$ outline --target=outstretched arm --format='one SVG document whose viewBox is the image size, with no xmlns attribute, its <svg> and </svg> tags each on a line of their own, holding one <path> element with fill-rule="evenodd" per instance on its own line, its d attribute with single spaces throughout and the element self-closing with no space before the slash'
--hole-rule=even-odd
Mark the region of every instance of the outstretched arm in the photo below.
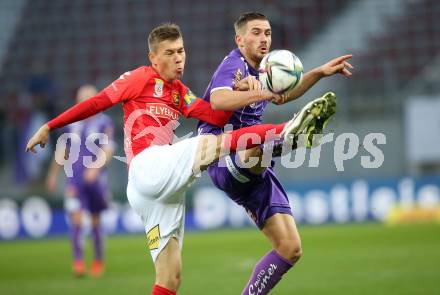
<svg viewBox="0 0 440 295">
<path fill-rule="evenodd" d="M 274 104 L 282 104 L 296 99 L 303 95 L 307 91 L 322 78 L 325 77 L 331 76 L 335 74 L 341 74 L 346 77 L 350 77 L 352 74 L 349 69 L 351 69 L 354 67 L 347 61 L 353 56 L 350 54 L 348 55 L 340 56 L 304 74 L 303 79 L 299 86 L 288 92 L 284 94 L 280 100 L 274 100 Z"/>
<path fill-rule="evenodd" d="M 59 128 L 63 127 L 71 123 L 82 120 L 94 115 L 99 112 L 104 110 L 110 107 L 114 104 L 107 95 L 103 91 L 97 95 L 75 105 L 67 110 L 63 113 L 47 123 L 40 127 L 40 128 L 31 138 L 28 143 L 26 147 L 26 151 L 31 151 L 36 153 L 35 146 L 39 144 L 43 149 L 47 142 L 50 131 Z"/>
</svg>

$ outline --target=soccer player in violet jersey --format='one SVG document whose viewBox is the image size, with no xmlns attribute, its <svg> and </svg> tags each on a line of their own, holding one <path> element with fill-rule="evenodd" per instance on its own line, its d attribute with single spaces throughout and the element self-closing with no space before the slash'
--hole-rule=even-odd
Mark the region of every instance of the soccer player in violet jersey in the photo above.
<svg viewBox="0 0 440 295">
<path fill-rule="evenodd" d="M 214 184 L 238 204 L 243 206 L 259 228 L 272 244 L 272 249 L 256 265 L 249 281 L 241 294 L 266 294 L 280 281 L 282 276 L 298 261 L 301 255 L 301 240 L 291 210 L 286 193 L 279 181 L 272 167 L 262 164 L 264 146 L 238 152 L 236 156 L 226 156 L 220 160 L 220 164 L 214 163 L 208 168 L 208 172 Z M 232 50 L 219 66 L 213 76 L 204 95 L 204 99 L 210 102 L 214 109 L 229 110 L 234 112 L 229 121 L 234 129 L 261 124 L 261 117 L 268 102 L 264 100 L 257 102 L 251 98 L 256 89 L 260 89 L 261 85 L 258 79 L 258 70 L 261 60 L 269 52 L 271 44 L 271 27 L 267 18 L 262 13 L 243 13 L 235 23 L 235 40 L 238 48 Z M 312 70 L 304 75 L 301 84 L 288 93 L 283 94 L 280 100 L 271 100 L 276 104 L 282 104 L 298 98 L 323 77 L 339 73 L 345 76 L 351 76 L 349 68 L 353 68 L 347 61 L 352 55 L 346 55 L 334 59 L 323 65 Z M 198 127 L 199 134 L 220 134 L 222 129 L 207 122 L 200 121 Z M 314 133 L 321 133 L 329 116 L 323 115 L 313 122 Z M 243 163 L 247 163 L 251 157 L 259 159 L 259 163 L 249 169 L 243 168 Z M 329 102 L 334 101 L 335 97 L 333 93 L 327 93 L 321 98 L 314 101 L 321 100 Z M 273 150 L 281 150 L 282 141 L 277 141 Z M 297 116 L 302 117 L 308 110 L 309 103 Z"/>
<path fill-rule="evenodd" d="M 150 66 L 143 66 L 125 73 L 98 94 L 74 106 L 42 126 L 29 140 L 26 150 L 34 152 L 37 145 L 45 147 L 50 131 L 87 118 L 112 106 L 121 103 L 124 111 L 124 145 L 128 166 L 127 198 L 130 204 L 143 221 L 147 235 L 147 243 L 155 266 L 156 274 L 155 284 L 152 291 L 153 295 L 165 295 L 176 294 L 181 281 L 181 249 L 183 238 L 185 203 L 184 193 L 198 175 L 212 163 L 228 153 L 254 147 L 260 144 L 280 137 L 297 136 L 310 127 L 306 122 L 296 117 L 288 122 L 280 124 L 263 124 L 244 128 L 220 135 L 201 135 L 172 144 L 174 131 L 177 126 L 177 121 L 181 115 L 205 121 L 216 126 L 224 126 L 231 116 L 231 112 L 212 109 L 210 103 L 196 96 L 179 80 L 183 74 L 186 57 L 180 28 L 174 24 L 165 24 L 153 29 L 148 38 Z M 282 99 L 278 95 L 266 90 L 257 89 L 249 92 L 251 102 Z M 311 110 L 313 116 L 325 115 L 329 111 L 323 103 L 318 102 Z M 240 140 L 241 136 L 250 134 L 254 137 L 251 143 L 248 135 L 244 140 Z"/>
<path fill-rule="evenodd" d="M 86 274 L 86 268 L 83 257 L 84 255 L 84 244 L 82 240 L 83 211 L 87 211 L 91 214 L 92 228 L 91 232 L 94 246 L 94 260 L 90 269 L 90 275 L 94 277 L 100 277 L 104 269 L 103 240 L 103 230 L 100 223 L 100 215 L 107 208 L 110 196 L 106 165 L 99 168 L 87 168 L 82 161 L 76 161 L 72 166 L 72 174 L 67 176 L 64 201 L 65 209 L 69 216 L 70 224 L 70 234 L 73 257 L 73 271 L 76 276 L 80 277 Z M 92 140 L 100 150 L 96 152 L 105 153 L 105 158 L 109 161 L 112 157 L 114 148 L 113 141 L 113 133 L 114 127 L 111 118 L 102 113 L 100 113 L 85 120 L 70 125 L 66 127 L 66 132 L 77 135 L 78 143 L 75 147 L 80 149 L 77 152 L 79 160 L 86 156 L 97 158 L 93 151 L 86 148 L 86 140 Z M 47 177 L 47 184 L 48 190 L 54 192 L 56 188 L 57 180 L 60 170 L 62 166 L 55 159 L 68 158 L 71 144 L 65 147 L 65 149 L 57 149 L 55 157 L 50 166 Z M 97 94 L 96 88 L 91 85 L 83 85 L 78 89 L 76 100 L 79 103 L 84 100 Z M 97 135 L 101 135 L 106 137 L 106 144 L 100 144 Z"/>
</svg>

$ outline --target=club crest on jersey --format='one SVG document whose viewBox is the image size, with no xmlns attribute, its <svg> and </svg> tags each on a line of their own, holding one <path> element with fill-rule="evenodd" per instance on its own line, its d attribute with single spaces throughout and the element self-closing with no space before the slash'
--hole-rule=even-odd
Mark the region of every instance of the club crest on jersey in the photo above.
<svg viewBox="0 0 440 295">
<path fill-rule="evenodd" d="M 190 106 L 197 98 L 192 92 L 191 90 L 187 88 L 187 92 L 184 97 L 184 101 L 186 105 L 186 106 Z"/>
<path fill-rule="evenodd" d="M 234 77 L 233 84 L 234 85 L 235 85 L 242 79 L 242 75 L 243 76 L 241 71 L 239 70 L 241 69 L 237 69 L 237 70 Z"/>
<path fill-rule="evenodd" d="M 174 105 L 179 106 L 180 102 L 180 96 L 178 92 L 174 90 L 172 92 L 172 100 L 174 104 Z"/>
<path fill-rule="evenodd" d="M 153 96 L 156 97 L 162 97 L 163 95 L 163 87 L 164 83 L 163 80 L 156 78 L 155 79 L 154 93 Z"/>
<path fill-rule="evenodd" d="M 147 239 L 147 244 L 149 248 L 149 250 L 154 250 L 159 248 L 160 246 L 160 231 L 159 224 L 149 230 L 146 235 Z"/>
</svg>

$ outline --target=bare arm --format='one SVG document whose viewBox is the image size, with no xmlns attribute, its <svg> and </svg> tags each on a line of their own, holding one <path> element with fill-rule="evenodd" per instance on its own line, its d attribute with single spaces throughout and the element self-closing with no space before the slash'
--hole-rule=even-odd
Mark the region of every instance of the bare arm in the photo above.
<svg viewBox="0 0 440 295">
<path fill-rule="evenodd" d="M 280 101 L 276 101 L 275 104 L 282 104 L 287 102 L 292 101 L 300 97 L 321 79 L 325 77 L 331 76 L 335 74 L 341 74 L 347 78 L 353 74 L 348 70 L 353 68 L 351 64 L 346 61 L 353 56 L 350 54 L 333 59 L 325 64 L 313 69 L 305 74 L 299 86 L 295 88 L 291 91 L 286 93 L 282 96 L 284 98 Z"/>
<path fill-rule="evenodd" d="M 61 165 L 57 163 L 56 159 L 60 157 L 60 156 L 66 158 L 67 158 L 68 149 L 64 149 L 60 150 L 59 149 L 55 151 L 55 156 L 50 165 L 49 168 L 46 179 L 46 183 L 47 189 L 51 192 L 55 192 L 58 176 L 62 166 Z"/>
<path fill-rule="evenodd" d="M 212 108 L 216 110 L 227 110 L 232 111 L 246 106 L 256 102 L 273 99 L 276 95 L 267 90 L 259 90 L 241 91 L 237 91 L 225 89 L 215 90 L 211 95 L 210 100 Z"/>
<path fill-rule="evenodd" d="M 46 186 L 49 192 L 55 192 L 56 188 L 57 181 L 59 172 L 61 168 L 61 165 L 58 164 L 55 159 L 53 159 L 50 165 L 48 173 L 46 179 Z"/>
<path fill-rule="evenodd" d="M 283 103 L 289 102 L 294 100 L 300 97 L 314 85 L 323 77 L 323 74 L 318 70 L 320 69 L 316 68 L 304 74 L 303 78 L 300 84 L 292 91 L 285 94 L 285 99 Z"/>
<path fill-rule="evenodd" d="M 242 108 L 253 103 L 262 101 L 267 100 L 278 100 L 282 97 L 267 90 L 261 90 L 261 83 L 253 76 L 250 75 L 238 82 L 234 86 L 234 90 L 226 89 L 220 89 L 215 91 L 211 93 L 210 101 L 212 109 L 216 109 L 232 111 Z"/>
</svg>

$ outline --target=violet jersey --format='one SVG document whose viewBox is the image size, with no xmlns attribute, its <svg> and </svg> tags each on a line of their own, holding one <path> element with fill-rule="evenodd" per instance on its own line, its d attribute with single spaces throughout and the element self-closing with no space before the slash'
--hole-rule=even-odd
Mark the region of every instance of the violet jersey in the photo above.
<svg viewBox="0 0 440 295">
<path fill-rule="evenodd" d="M 206 101 L 210 102 L 210 96 L 214 91 L 222 89 L 228 89 L 233 90 L 234 84 L 237 82 L 250 75 L 255 76 L 258 80 L 258 71 L 249 65 L 244 58 L 238 48 L 233 50 L 232 50 L 219 66 L 213 76 L 207 88 L 203 97 Z M 234 111 L 227 124 L 231 124 L 234 130 L 237 129 L 257 124 L 261 124 L 261 118 L 267 105 L 267 101 L 261 101 Z M 199 121 L 198 128 L 198 134 L 204 134 L 208 133 L 217 134 L 222 133 L 222 128 L 203 121 Z"/>
<path fill-rule="evenodd" d="M 227 156 L 208 166 L 208 172 L 211 179 L 216 187 L 223 191 L 234 201 L 245 208 L 248 213 L 260 229 L 264 227 L 266 220 L 277 213 L 288 214 L 292 215 L 288 198 L 272 167 L 268 167 L 263 173 L 257 175 L 252 173 L 246 168 L 241 168 L 235 156 Z M 249 75 L 254 75 L 258 80 L 258 71 L 250 66 L 237 48 L 226 57 L 217 69 L 208 87 L 204 96 L 205 100 L 210 101 L 210 95 L 215 91 L 221 89 L 233 89 L 235 83 Z M 235 111 L 228 122 L 235 129 L 261 123 L 261 118 L 268 101 L 262 101 L 242 108 Z M 218 134 L 222 132 L 222 129 L 209 124 L 205 122 L 200 121 L 198 130 L 199 134 L 209 133 Z"/>
<path fill-rule="evenodd" d="M 78 136 L 73 136 L 67 146 L 69 150 L 69 157 L 73 157 L 77 152 L 78 156 L 77 160 L 72 167 L 73 173 L 72 177 L 68 177 L 68 183 L 78 185 L 84 183 L 84 172 L 87 168 L 84 161 L 88 156 L 93 163 L 97 160 L 98 148 L 102 149 L 105 146 L 111 145 L 113 147 L 114 143 L 113 136 L 114 125 L 110 117 L 102 113 L 99 113 L 85 120 L 74 123 L 67 126 L 67 132 L 76 134 Z M 100 174 L 99 181 L 104 181 L 107 174 L 106 167 L 102 167 L 100 170 Z M 107 137 L 107 144 L 103 144 L 104 137 Z M 72 151 L 74 146 L 78 151 Z"/>
</svg>

